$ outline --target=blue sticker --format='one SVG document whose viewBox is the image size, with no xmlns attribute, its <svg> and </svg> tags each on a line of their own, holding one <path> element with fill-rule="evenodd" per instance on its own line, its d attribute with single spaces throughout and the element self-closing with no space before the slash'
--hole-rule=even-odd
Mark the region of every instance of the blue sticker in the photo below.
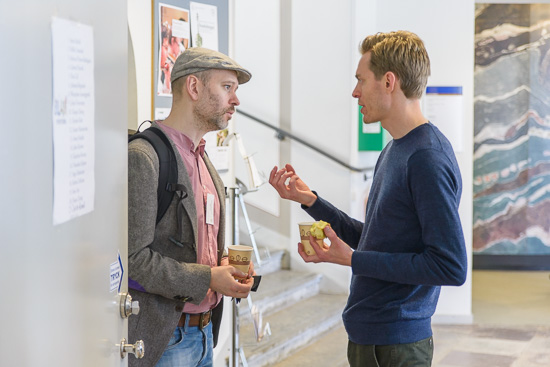
<svg viewBox="0 0 550 367">
<path fill-rule="evenodd" d="M 116 291 L 120 292 L 123 276 L 124 270 L 123 272 L 123 267 L 120 255 L 120 253 L 118 253 L 118 261 L 110 264 L 110 292 Z"/>
</svg>

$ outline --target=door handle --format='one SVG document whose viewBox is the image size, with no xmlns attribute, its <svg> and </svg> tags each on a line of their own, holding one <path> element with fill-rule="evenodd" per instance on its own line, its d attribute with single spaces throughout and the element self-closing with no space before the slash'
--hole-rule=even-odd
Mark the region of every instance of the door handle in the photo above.
<svg viewBox="0 0 550 367">
<path fill-rule="evenodd" d="M 120 347 L 120 355 L 123 360 L 126 357 L 127 353 L 133 353 L 136 358 L 140 359 L 144 357 L 144 343 L 142 340 L 138 340 L 135 344 L 126 344 L 126 340 L 124 337 L 119 344 L 116 345 Z"/>
<path fill-rule="evenodd" d="M 132 315 L 136 315 L 138 314 L 140 309 L 139 306 L 139 302 L 137 301 L 132 301 L 132 297 L 129 293 L 123 292 L 124 293 L 120 293 L 120 314 L 122 318 L 127 318 Z"/>
</svg>

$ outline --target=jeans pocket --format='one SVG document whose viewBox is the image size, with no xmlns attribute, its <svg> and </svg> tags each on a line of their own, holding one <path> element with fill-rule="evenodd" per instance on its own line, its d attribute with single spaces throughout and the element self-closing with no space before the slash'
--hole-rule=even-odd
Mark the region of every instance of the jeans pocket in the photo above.
<svg viewBox="0 0 550 367">
<path fill-rule="evenodd" d="M 183 341 L 184 335 L 183 328 L 177 326 L 165 350 L 169 350 L 177 346 Z"/>
</svg>

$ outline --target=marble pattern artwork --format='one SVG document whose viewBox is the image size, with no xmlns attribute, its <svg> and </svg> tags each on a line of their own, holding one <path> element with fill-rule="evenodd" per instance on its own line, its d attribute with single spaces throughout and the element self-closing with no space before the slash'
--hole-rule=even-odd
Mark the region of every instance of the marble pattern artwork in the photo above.
<svg viewBox="0 0 550 367">
<path fill-rule="evenodd" d="M 475 29 L 474 124 L 474 179 L 473 246 L 474 254 L 505 255 L 523 255 L 550 254 L 550 4 L 477 4 Z"/>
</svg>

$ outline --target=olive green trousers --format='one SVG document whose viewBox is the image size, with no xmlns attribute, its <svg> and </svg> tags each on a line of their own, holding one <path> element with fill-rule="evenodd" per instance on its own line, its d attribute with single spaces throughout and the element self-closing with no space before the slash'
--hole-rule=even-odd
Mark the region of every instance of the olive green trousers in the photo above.
<svg viewBox="0 0 550 367">
<path fill-rule="evenodd" d="M 389 345 L 362 345 L 356 344 L 351 341 L 348 342 L 348 360 L 351 367 L 430 367 L 432 362 L 433 354 L 433 336 L 413 343 Z"/>
</svg>

